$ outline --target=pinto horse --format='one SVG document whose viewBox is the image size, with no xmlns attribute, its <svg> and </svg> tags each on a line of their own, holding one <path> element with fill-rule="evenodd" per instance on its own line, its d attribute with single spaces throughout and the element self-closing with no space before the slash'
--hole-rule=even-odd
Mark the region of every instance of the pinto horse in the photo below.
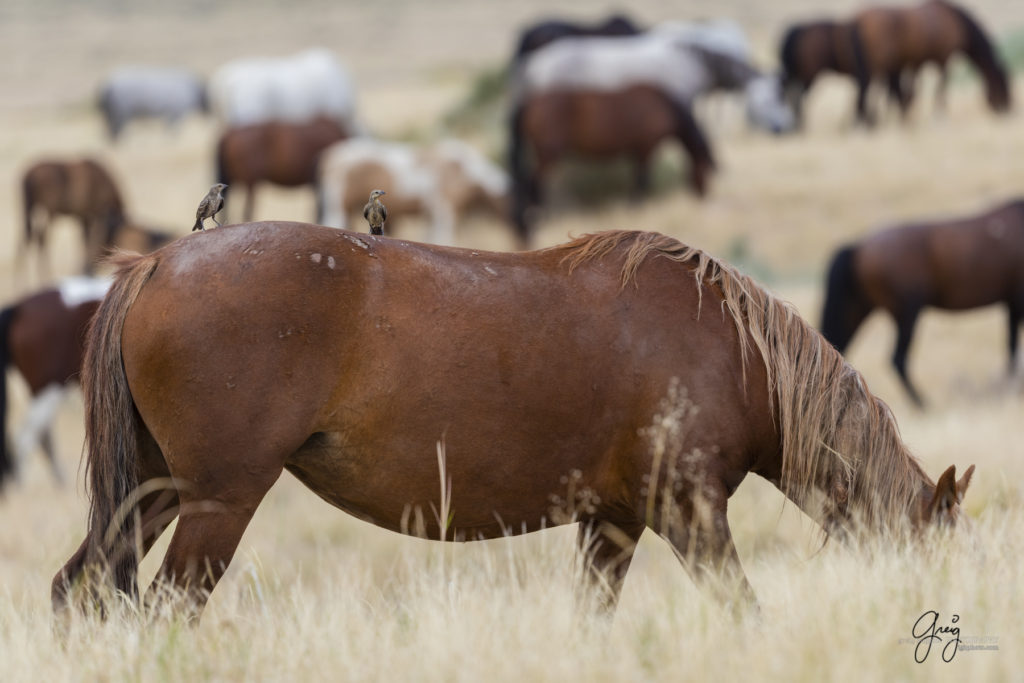
<svg viewBox="0 0 1024 683">
<path fill-rule="evenodd" d="M 110 284 L 109 280 L 80 277 L 63 279 L 58 287 L 46 289 L 12 304 L 0 310 L 0 370 L 13 366 L 25 380 L 32 395 L 32 402 L 25 420 L 14 443 L 13 456 L 8 455 L 8 441 L 6 437 L 7 395 L 6 381 L 0 382 L 0 486 L 8 472 L 14 474 L 37 444 L 41 446 L 50 463 L 55 478 L 60 484 L 64 478 L 56 457 L 52 441 L 51 426 L 68 383 L 77 377 L 82 363 L 86 330 L 92 317 Z"/>
<path fill-rule="evenodd" d="M 45 250 L 46 235 L 54 216 L 67 215 L 78 219 L 82 228 L 86 247 L 85 272 L 91 274 L 97 261 L 105 249 L 114 245 L 119 232 L 126 224 L 124 203 L 114 179 L 104 166 L 91 158 L 72 161 L 42 161 L 31 166 L 25 173 L 22 180 L 24 220 L 24 239 L 20 247 L 19 264 L 25 266 L 27 251 L 33 243 L 37 244 L 39 263 L 48 272 Z"/>
<path fill-rule="evenodd" d="M 231 187 L 246 186 L 246 198 L 243 212 L 244 220 L 251 220 L 254 211 L 256 183 L 267 182 L 286 187 L 315 186 L 317 179 L 317 169 L 321 153 L 332 144 L 347 137 L 349 132 L 332 119 L 321 117 L 305 123 L 273 122 L 256 124 L 228 129 L 221 135 L 216 152 L 218 181 Z"/>
<path fill-rule="evenodd" d="M 346 228 L 350 217 L 362 210 L 371 191 L 378 188 L 386 191 L 389 226 L 404 216 L 423 215 L 431 221 L 430 242 L 447 245 L 453 239 L 455 226 L 468 210 L 479 207 L 504 220 L 508 215 L 509 178 L 504 171 L 471 146 L 459 140 L 447 139 L 432 145 L 420 147 L 407 144 L 360 137 L 336 143 L 322 154 L 319 173 L 319 222 L 324 225 Z"/>
<path fill-rule="evenodd" d="M 648 193 L 650 184 L 649 167 L 652 154 L 665 139 L 676 138 L 691 158 L 691 184 L 698 197 L 706 194 L 710 176 L 715 167 L 710 146 L 689 107 L 677 102 L 655 87 L 634 86 L 618 91 L 553 91 L 530 96 L 512 114 L 509 150 L 510 166 L 513 183 L 513 220 L 522 243 L 529 243 L 531 227 L 530 210 L 541 203 L 541 186 L 550 169 L 565 156 L 570 154 L 587 159 L 606 160 L 626 156 L 635 162 L 635 193 L 638 197 Z M 528 151 L 533 153 L 532 170 L 527 158 Z"/>
<path fill-rule="evenodd" d="M 933 484 L 902 444 L 891 411 L 868 391 L 862 378 L 795 310 L 734 269 L 669 237 L 643 232 L 605 232 L 537 252 L 497 253 L 440 247 L 298 223 L 275 222 L 237 225 L 190 235 L 147 257 L 122 256 L 117 277 L 92 326 L 83 370 L 91 509 L 87 537 L 53 581 L 54 607 L 102 595 L 104 585 L 137 597 L 137 562 L 176 514 L 179 519 L 158 576 L 182 588 L 192 609 L 200 610 L 229 563 L 248 522 L 269 489 L 286 469 L 327 502 L 386 529 L 402 531 L 415 513 L 429 537 L 457 541 L 499 537 L 577 520 L 593 579 L 605 579 L 601 593 L 613 605 L 637 541 L 648 526 L 667 538 L 693 577 L 735 606 L 754 600 L 728 529 L 727 500 L 750 471 L 769 479 L 829 531 L 884 533 L 936 521 L 955 522 L 973 467 L 958 483 L 952 466 Z M 700 406 L 683 442 L 659 449 L 648 426 L 673 420 L 683 404 Z M 565 493 L 567 476 L 591 495 L 570 515 L 553 515 L 553 498 Z M 423 513 L 437 501 L 438 480 L 450 482 L 436 518 Z"/>
<path fill-rule="evenodd" d="M 985 83 L 987 103 L 996 113 L 1008 111 L 1011 104 L 1010 86 L 1005 67 L 1001 64 L 991 41 L 979 22 L 963 7 L 945 0 L 929 0 L 913 7 L 876 7 L 863 10 L 853 20 L 864 51 L 865 63 L 869 77 L 887 80 L 891 93 L 897 98 L 904 115 L 911 104 L 914 81 L 919 68 L 933 62 L 940 69 L 940 82 L 937 96 L 940 104 L 944 104 L 947 77 L 946 64 L 951 56 L 961 53 L 977 68 Z"/>
<path fill-rule="evenodd" d="M 845 350 L 860 325 L 874 309 L 881 308 L 892 316 L 897 326 L 897 340 L 892 362 L 911 399 L 919 406 L 923 405 L 920 395 L 908 377 L 906 363 L 915 325 L 920 312 L 928 306 L 949 310 L 965 310 L 997 303 L 1006 303 L 1009 314 L 1009 333 L 1010 371 L 1015 371 L 1019 328 L 1024 314 L 1024 200 L 1016 200 L 980 215 L 951 220 L 903 225 L 878 232 L 837 251 L 829 266 L 821 332 L 840 352 Z"/>
</svg>

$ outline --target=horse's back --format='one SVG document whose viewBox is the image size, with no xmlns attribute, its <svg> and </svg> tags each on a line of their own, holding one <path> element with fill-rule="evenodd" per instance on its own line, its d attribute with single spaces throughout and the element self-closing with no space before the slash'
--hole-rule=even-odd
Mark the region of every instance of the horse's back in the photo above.
<svg viewBox="0 0 1024 683">
<path fill-rule="evenodd" d="M 436 477 L 435 441 L 446 440 L 450 469 L 463 484 L 463 510 L 507 511 L 515 521 L 526 518 L 573 468 L 597 483 L 643 476 L 647 446 L 636 434 L 652 420 L 674 377 L 715 415 L 699 446 L 734 451 L 750 437 L 740 415 L 747 400 L 735 328 L 705 295 L 705 313 L 697 317 L 698 291 L 690 274 L 666 259 L 652 259 L 638 274 L 638 286 L 622 286 L 621 258 L 594 259 L 570 273 L 559 250 L 502 254 L 440 248 L 305 225 L 280 223 L 242 225 L 191 236 L 160 252 L 158 266 L 127 317 L 123 333 L 124 365 L 140 414 L 161 445 L 212 449 L 241 441 L 256 444 L 271 462 L 284 463 L 330 502 L 397 528 L 403 504 L 429 500 Z M 497 508 L 489 498 L 501 497 L 503 489 L 543 491 L 542 499 L 506 500 Z M 470 527 L 495 527 L 489 511 L 462 521 Z M 359 480 L 358 490 L 338 481 Z"/>
</svg>

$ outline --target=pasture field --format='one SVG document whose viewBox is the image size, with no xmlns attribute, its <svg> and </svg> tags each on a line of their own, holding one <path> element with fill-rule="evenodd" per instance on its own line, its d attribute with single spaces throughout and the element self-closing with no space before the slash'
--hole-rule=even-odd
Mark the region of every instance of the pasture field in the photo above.
<svg viewBox="0 0 1024 683">
<path fill-rule="evenodd" d="M 667 680 L 1024 680 L 1024 568 L 1024 383 L 1006 379 L 1005 311 L 993 308 L 960 315 L 927 312 L 919 323 L 909 368 L 930 407 L 925 413 L 912 408 L 889 365 L 895 335 L 892 322 L 877 313 L 859 333 L 847 357 L 894 410 L 905 440 L 933 479 L 949 464 L 978 466 L 964 505 L 973 522 L 971 534 L 927 537 L 918 548 L 881 544 L 859 549 L 822 541 L 813 524 L 761 479 L 748 477 L 732 500 L 729 517 L 745 569 L 760 600 L 761 613 L 736 621 L 700 595 L 662 540 L 644 536 L 614 619 L 588 617 L 573 608 L 575 528 L 565 527 L 526 537 L 463 545 L 431 543 L 378 530 L 327 506 L 286 473 L 261 505 L 198 628 L 170 619 L 144 625 L 125 613 L 105 623 L 78 618 L 63 642 L 54 635 L 49 602 L 49 580 L 82 540 L 87 508 L 79 459 L 83 435 L 81 398 L 68 397 L 59 416 L 56 439 L 71 485 L 56 487 L 38 456 L 27 462 L 21 481 L 0 496 L 0 680 L 196 681 L 301 680 Z M 310 44 L 331 47 L 353 70 L 363 119 L 378 135 L 425 140 L 445 132 L 441 122 L 465 100 L 475 78 L 498 69 L 511 51 L 517 27 L 550 12 L 550 2 L 391 1 L 387 2 L 68 3 L 13 0 L 0 7 L 0 86 L 0 265 L 0 294 L 5 302 L 39 287 L 39 273 L 15 262 L 21 225 L 18 180 L 26 164 L 42 156 L 96 155 L 113 167 L 136 219 L 186 235 L 197 203 L 212 182 L 213 122 L 193 117 L 174 133 L 148 122 L 130 128 L 117 147 L 107 143 L 92 103 L 93 88 L 108 68 L 127 62 L 186 65 L 204 74 L 234 56 L 290 53 Z M 985 110 L 978 82 L 957 68 L 946 113 L 933 112 L 928 78 L 907 126 L 890 115 L 872 132 L 852 126 L 852 85 L 829 77 L 812 90 L 805 134 L 777 139 L 747 130 L 735 102 L 715 100 L 699 108 L 721 166 L 705 202 L 694 199 L 671 176 L 678 150 L 666 150 L 667 188 L 641 206 L 614 199 L 592 208 L 559 207 L 540 224 L 537 247 L 558 243 L 569 235 L 620 227 L 661 231 L 733 262 L 795 305 L 816 325 L 820 314 L 823 270 L 837 245 L 902 220 L 973 213 L 1024 192 L 1024 74 L 1016 77 L 1017 108 L 999 119 Z M 727 15 L 745 24 L 762 64 L 775 65 L 775 44 L 787 23 L 827 13 L 846 14 L 858 3 L 841 0 L 824 11 L 810 0 L 661 2 L 638 0 L 629 9 L 641 22 Z M 1011 54 L 1023 55 L 1024 3 L 982 0 L 969 4 Z M 265 190 L 256 204 L 258 218 L 309 220 L 314 198 L 303 191 Z M 954 657 L 936 643 L 921 664 L 915 660 L 914 622 L 933 609 L 940 627 L 956 624 L 962 641 Z M 491 220 L 477 219 L 457 231 L 459 244 L 484 249 L 512 248 L 512 232 Z M 81 256 L 76 226 L 60 222 L 50 243 L 55 273 L 71 274 Z M 501 160 L 500 117 L 485 118 L 485 125 L 459 131 Z M 562 14 L 591 20 L 617 7 L 603 2 L 573 2 Z M 13 425 L 24 413 L 28 392 L 12 374 Z M 142 580 L 154 576 L 168 533 L 143 563 Z M 424 226 L 410 225 L 398 236 L 419 239 Z"/>
</svg>

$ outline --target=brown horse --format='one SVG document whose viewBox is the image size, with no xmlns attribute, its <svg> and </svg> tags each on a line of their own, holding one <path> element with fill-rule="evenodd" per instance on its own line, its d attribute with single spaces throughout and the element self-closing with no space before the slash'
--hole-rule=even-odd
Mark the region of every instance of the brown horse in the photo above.
<svg viewBox="0 0 1024 683">
<path fill-rule="evenodd" d="M 541 184 L 552 166 L 569 154 L 592 160 L 604 160 L 627 156 L 635 162 L 635 194 L 640 197 L 648 192 L 650 183 L 649 165 L 652 153 L 667 138 L 677 138 L 691 158 L 691 183 L 698 196 L 706 195 L 710 175 L 715 167 L 710 146 L 689 107 L 678 102 L 654 87 L 639 85 L 620 90 L 598 91 L 566 90 L 543 92 L 527 96 L 513 110 L 510 129 L 509 159 L 513 185 L 513 218 L 522 241 L 528 243 L 530 229 L 528 214 L 531 207 L 541 203 Z M 532 172 L 527 166 L 526 150 L 532 151 L 534 160 Z"/>
<path fill-rule="evenodd" d="M 929 306 L 950 310 L 963 310 L 1005 302 L 1009 313 L 1009 344 L 1011 373 L 1016 366 L 1018 332 L 1024 311 L 1024 200 L 1017 200 L 980 215 L 961 219 L 903 225 L 879 232 L 837 251 L 830 264 L 822 322 L 822 334 L 842 353 L 861 323 L 877 307 L 889 312 L 897 324 L 897 341 L 892 361 L 908 393 L 915 403 L 922 405 L 921 397 L 907 375 L 906 362 L 915 324 L 922 309 Z"/>
<path fill-rule="evenodd" d="M 913 85 L 917 72 L 924 64 L 935 63 L 940 71 L 940 83 L 937 96 L 940 104 L 944 104 L 946 83 L 946 63 L 954 54 L 963 54 L 978 70 L 985 83 L 987 103 L 994 112 L 1007 112 L 1011 104 L 1011 93 L 1006 71 L 985 31 L 975 18 L 962 7 L 946 0 L 929 0 L 915 7 L 873 7 L 858 13 L 853 20 L 864 51 L 865 63 L 869 76 L 888 81 L 890 93 L 896 96 L 905 115 L 913 98 Z"/>
<path fill-rule="evenodd" d="M 780 61 L 783 71 L 783 89 L 800 125 L 803 123 L 802 103 L 806 93 L 821 73 L 832 72 L 853 77 L 859 86 L 856 108 L 858 120 L 867 119 L 866 104 L 868 77 L 864 60 L 863 49 L 857 32 L 851 23 L 824 20 L 793 25 L 785 32 L 780 48 Z"/>
<path fill-rule="evenodd" d="M 51 426 L 68 382 L 77 378 L 82 363 L 86 329 L 110 283 L 101 279 L 77 277 L 63 280 L 58 287 L 46 289 L 16 302 L 0 310 L 0 370 L 13 366 L 25 380 L 33 398 L 28 414 L 16 441 L 13 457 L 8 455 L 8 440 L 6 436 L 7 396 L 6 381 L 0 382 L 0 486 L 7 474 L 17 473 L 17 467 L 37 444 L 41 445 L 49 461 L 56 480 L 62 483 L 63 477 L 52 445 Z"/>
<path fill-rule="evenodd" d="M 577 520 L 595 579 L 606 575 L 607 600 L 614 601 L 640 534 L 649 526 L 666 537 L 695 578 L 735 604 L 754 600 L 729 533 L 726 502 L 749 471 L 766 477 L 831 531 L 881 532 L 955 518 L 972 469 L 957 483 L 952 466 L 934 485 L 903 446 L 890 410 L 868 392 L 860 375 L 792 309 L 745 276 L 699 251 L 652 232 L 605 232 L 540 252 L 492 253 L 433 246 L 297 223 L 250 223 L 191 235 L 147 257 L 126 257 L 91 330 L 84 371 L 90 512 L 88 536 L 53 581 L 54 608 L 66 606 L 76 580 L 106 566 L 112 587 L 136 596 L 137 537 L 143 554 L 176 513 L 179 521 L 158 575 L 183 588 L 199 610 L 225 570 L 252 515 L 268 490 L 286 469 L 327 502 L 389 530 L 408 530 L 410 519 L 419 519 L 426 534 L 446 541 L 491 538 Z M 650 425 L 686 427 L 686 441 L 660 439 Z M 552 498 L 562 495 L 576 509 L 553 514 Z M 440 502 L 437 482 L 450 481 Z"/>
<path fill-rule="evenodd" d="M 243 212 L 244 220 L 251 220 L 253 215 L 256 183 L 267 182 L 287 187 L 316 186 L 319 155 L 332 144 L 347 137 L 348 133 L 333 119 L 319 117 L 308 122 L 298 123 L 276 121 L 231 128 L 223 133 L 217 145 L 217 165 L 218 181 L 234 188 L 243 184 L 246 188 L 246 199 Z"/>
<path fill-rule="evenodd" d="M 25 265 L 26 252 L 33 243 L 37 244 L 41 268 L 49 271 L 44 252 L 47 231 L 53 218 L 58 215 L 67 215 L 78 219 L 82 226 L 86 255 L 84 271 L 92 274 L 96 262 L 107 248 L 114 244 L 119 231 L 126 222 L 124 204 L 116 183 L 109 172 L 97 161 L 90 159 L 72 161 L 42 161 L 31 166 L 23 176 L 22 185 L 25 230 L 18 263 Z"/>
</svg>

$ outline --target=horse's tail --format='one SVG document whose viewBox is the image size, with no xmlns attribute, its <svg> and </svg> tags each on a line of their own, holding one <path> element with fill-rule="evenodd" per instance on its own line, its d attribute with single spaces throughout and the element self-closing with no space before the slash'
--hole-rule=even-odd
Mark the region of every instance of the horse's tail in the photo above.
<svg viewBox="0 0 1024 683">
<path fill-rule="evenodd" d="M 0 487 L 1 489 L 5 478 L 14 471 L 14 464 L 10 458 L 7 439 L 6 421 L 7 415 L 7 388 L 4 372 L 10 363 L 10 357 L 9 336 L 11 324 L 17 312 L 17 306 L 10 306 L 0 310 Z"/>
<path fill-rule="evenodd" d="M 90 503 L 87 543 L 89 561 L 107 572 L 114 588 L 133 597 L 137 596 L 137 573 L 139 559 L 134 549 L 133 511 L 139 483 L 137 436 L 140 426 L 122 360 L 122 330 L 127 313 L 158 264 L 157 257 L 131 254 L 115 257 L 115 263 L 119 268 L 115 281 L 97 311 L 89 328 L 82 373 L 85 412 L 87 457 L 86 466 Z"/>
<path fill-rule="evenodd" d="M 782 70 L 782 78 L 784 87 L 788 85 L 797 78 L 801 70 L 797 58 L 798 42 L 803 31 L 802 27 L 798 26 L 790 26 L 784 35 L 780 45 L 780 63 Z"/>
<path fill-rule="evenodd" d="M 716 166 L 708 139 L 698 124 L 690 106 L 672 102 L 676 115 L 677 134 L 680 141 L 691 158 L 692 166 L 692 176 L 691 181 L 695 191 L 700 197 L 705 195 L 710 174 L 715 170 Z"/>
<path fill-rule="evenodd" d="M 1006 71 L 997 56 L 996 51 L 987 34 L 978 21 L 964 8 L 950 2 L 943 3 L 960 21 L 966 33 L 967 44 L 964 49 L 965 54 L 983 74 L 986 83 L 988 103 L 994 111 L 1000 112 L 1009 110 L 1011 103 L 1010 86 Z"/>
<path fill-rule="evenodd" d="M 856 79 L 858 83 L 866 83 L 870 78 L 870 71 L 866 46 L 857 21 L 850 21 L 847 27 L 849 38 L 852 61 L 850 66 L 852 71 L 851 75 Z"/>
<path fill-rule="evenodd" d="M 531 181 L 526 166 L 522 127 L 525 104 L 525 98 L 521 98 L 513 106 L 509 121 L 508 167 L 511 180 L 511 218 L 518 235 L 524 246 L 529 241 L 529 225 L 527 219 L 527 213 L 532 197 Z"/>
<path fill-rule="evenodd" d="M 36 201 L 35 183 L 33 173 L 29 172 L 22 178 L 22 191 L 24 227 L 24 234 L 23 245 L 27 247 L 32 242 L 32 217 Z"/>
<path fill-rule="evenodd" d="M 827 275 L 827 286 L 822 318 L 821 333 L 838 351 L 843 352 L 860 323 L 871 309 L 871 305 L 862 290 L 854 268 L 856 245 L 848 245 L 839 249 L 833 257 Z"/>
</svg>

